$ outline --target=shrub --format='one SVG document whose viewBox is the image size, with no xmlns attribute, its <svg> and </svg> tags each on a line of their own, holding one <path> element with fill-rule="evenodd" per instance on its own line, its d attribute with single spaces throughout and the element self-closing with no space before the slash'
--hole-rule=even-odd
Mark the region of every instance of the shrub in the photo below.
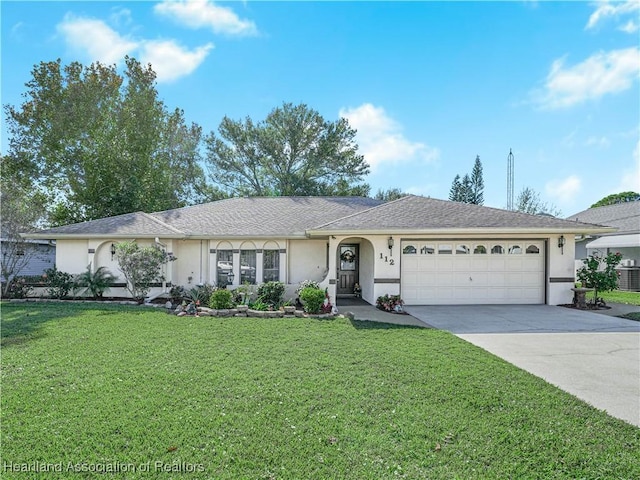
<svg viewBox="0 0 640 480">
<path fill-rule="evenodd" d="M 66 272 L 60 272 L 55 266 L 46 270 L 44 275 L 46 279 L 47 289 L 49 295 L 54 298 L 61 299 L 67 296 L 74 286 L 74 279 L 72 275 Z"/>
<path fill-rule="evenodd" d="M 9 283 L 8 288 L 2 288 L 2 292 L 6 292 L 7 298 L 11 298 L 20 299 L 25 298 L 32 292 L 32 288 L 24 277 L 14 277 Z"/>
<path fill-rule="evenodd" d="M 250 304 L 249 306 L 252 310 L 263 311 L 268 311 L 270 307 L 268 304 L 263 302 L 259 300 L 255 302 Z"/>
<path fill-rule="evenodd" d="M 622 259 L 621 253 L 608 253 L 606 257 L 601 257 L 596 253 L 583 260 L 583 266 L 577 272 L 578 279 L 585 287 L 594 289 L 594 297 L 593 301 L 596 305 L 600 300 L 598 297 L 598 292 L 605 292 L 617 289 L 618 285 L 618 273 L 615 269 Z"/>
<path fill-rule="evenodd" d="M 258 289 L 258 296 L 259 300 L 274 308 L 279 308 L 283 301 L 285 289 L 284 283 L 276 281 L 272 281 L 261 284 Z"/>
<path fill-rule="evenodd" d="M 401 299 L 400 295 L 390 295 L 386 294 L 386 295 L 378 297 L 376 303 L 377 308 L 388 312 L 392 312 L 401 311 L 404 304 L 403 300 Z"/>
<path fill-rule="evenodd" d="M 173 304 L 177 304 L 181 303 L 183 300 L 187 298 L 187 294 L 186 289 L 182 286 L 174 286 L 170 288 L 169 294 Z"/>
<path fill-rule="evenodd" d="M 95 272 L 92 271 L 91 264 L 89 264 L 86 271 L 79 275 L 75 279 L 75 289 L 80 291 L 81 294 L 91 293 L 92 297 L 95 299 L 103 297 L 104 292 L 108 291 L 113 284 L 116 278 L 107 268 L 103 266 L 98 268 Z"/>
<path fill-rule="evenodd" d="M 320 286 L 318 282 L 313 280 L 303 280 L 299 285 L 295 292 L 299 296 L 303 289 L 310 287 L 318 289 L 320 289 Z"/>
<path fill-rule="evenodd" d="M 127 280 L 126 287 L 134 299 L 141 303 L 150 290 L 153 282 L 162 280 L 161 269 L 162 265 L 169 261 L 175 260 L 175 257 L 171 257 L 163 250 L 156 246 L 143 247 L 132 241 L 119 243 L 116 248 L 116 258 L 119 264 L 120 269 Z"/>
<path fill-rule="evenodd" d="M 235 304 L 249 305 L 251 302 L 255 292 L 256 286 L 247 282 L 233 290 L 234 300 Z"/>
<path fill-rule="evenodd" d="M 326 298 L 324 290 L 310 286 L 304 288 L 300 293 L 300 298 L 304 306 L 304 311 L 311 314 L 315 314 L 320 312 L 324 303 L 325 298 Z"/>
<path fill-rule="evenodd" d="M 213 285 L 204 283 L 206 284 L 199 285 L 185 292 L 185 297 L 194 302 L 200 302 L 200 305 L 205 306 L 210 306 L 210 301 L 212 294 L 217 290 Z"/>
<path fill-rule="evenodd" d="M 233 295 L 231 291 L 226 289 L 216 289 L 211 295 L 209 301 L 209 308 L 220 310 L 221 309 L 229 309 L 234 307 L 233 299 Z"/>
</svg>

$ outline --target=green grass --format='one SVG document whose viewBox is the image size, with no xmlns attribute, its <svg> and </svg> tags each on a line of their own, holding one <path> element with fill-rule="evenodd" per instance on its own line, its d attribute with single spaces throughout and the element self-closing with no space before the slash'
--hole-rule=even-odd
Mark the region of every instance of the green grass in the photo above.
<svg viewBox="0 0 640 480">
<path fill-rule="evenodd" d="M 606 303 L 618 303 L 634 305 L 640 306 L 640 292 L 635 292 L 615 290 L 608 292 L 599 292 L 598 296 L 603 298 Z M 589 301 L 593 299 L 593 292 L 587 292 L 586 297 Z"/>
<path fill-rule="evenodd" d="M 115 468 L 128 471 L 103 474 L 99 478 L 295 479 L 337 479 L 612 478 L 625 479 L 640 478 L 640 430 L 591 407 L 572 396 L 443 331 L 335 320 L 178 317 L 140 307 L 32 303 L 2 305 L 2 393 L 1 402 L 3 479 L 96 478 L 95 472 L 71 472 L 68 465 L 78 469 Z M 7 471 L 6 464 L 51 464 L 63 472 L 27 473 Z M 184 472 L 163 473 L 157 466 Z"/>
</svg>

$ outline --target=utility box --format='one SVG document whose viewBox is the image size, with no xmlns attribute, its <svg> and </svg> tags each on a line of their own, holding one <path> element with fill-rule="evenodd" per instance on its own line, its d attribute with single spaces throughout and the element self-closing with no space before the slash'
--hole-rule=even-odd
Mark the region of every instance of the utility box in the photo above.
<svg viewBox="0 0 640 480">
<path fill-rule="evenodd" d="M 632 291 L 640 291 L 640 267 L 624 267 L 618 269 L 619 277 L 619 290 Z"/>
</svg>

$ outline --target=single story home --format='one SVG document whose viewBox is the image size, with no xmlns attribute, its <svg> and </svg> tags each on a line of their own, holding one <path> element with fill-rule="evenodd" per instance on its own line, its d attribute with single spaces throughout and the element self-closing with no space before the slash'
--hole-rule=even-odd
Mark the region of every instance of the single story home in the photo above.
<svg viewBox="0 0 640 480">
<path fill-rule="evenodd" d="M 615 227 L 616 231 L 611 233 L 585 234 L 576 238 L 576 260 L 580 261 L 596 251 L 605 255 L 610 252 L 620 252 L 623 256 L 623 260 L 631 260 L 628 266 L 640 265 L 640 201 L 635 201 L 603 206 L 588 209 L 570 216 L 568 220 L 590 223 Z"/>
<path fill-rule="evenodd" d="M 285 282 L 289 296 L 303 280 L 317 280 L 340 305 L 340 296 L 353 294 L 355 285 L 359 285 L 363 299 L 372 304 L 383 294 L 399 294 L 407 304 L 561 304 L 571 302 L 574 282 L 574 237 L 614 232 L 613 228 L 480 206 L 409 195 L 387 203 L 364 197 L 252 197 L 234 198 L 156 213 L 138 212 L 55 228 L 25 235 L 32 238 L 57 240 L 56 263 L 59 270 L 79 274 L 90 264 L 93 269 L 103 266 L 123 278 L 112 252 L 118 241 L 133 240 L 143 245 L 158 244 L 178 259 L 163 266 L 164 281 L 153 290 L 151 296 L 166 292 L 171 285 L 188 286 L 205 283 L 236 287 L 245 283 L 258 283 L 273 280 Z"/>
</svg>

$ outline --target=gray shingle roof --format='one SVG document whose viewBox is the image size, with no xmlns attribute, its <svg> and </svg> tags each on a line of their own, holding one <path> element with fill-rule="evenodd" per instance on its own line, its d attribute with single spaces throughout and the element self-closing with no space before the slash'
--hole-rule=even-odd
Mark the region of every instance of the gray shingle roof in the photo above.
<svg viewBox="0 0 640 480">
<path fill-rule="evenodd" d="M 56 238 L 69 235 L 78 236 L 153 236 L 175 237 L 194 236 L 261 237 L 265 236 L 274 237 L 304 236 L 306 230 L 312 227 L 381 204 L 381 201 L 363 197 L 248 197 L 246 198 L 232 198 L 204 204 L 149 214 L 138 212 L 53 228 L 38 232 L 37 237 Z"/>
<path fill-rule="evenodd" d="M 88 235 L 92 236 L 101 235 L 124 236 L 174 236 L 181 233 L 176 229 L 166 224 L 150 215 L 143 212 L 135 212 L 131 213 L 90 221 L 43 230 L 38 232 L 38 236 L 49 235 Z M 57 238 L 53 236 L 50 238 Z"/>
<path fill-rule="evenodd" d="M 104 236 L 121 237 L 163 237 L 167 238 L 200 237 L 303 237 L 309 231 L 316 233 L 338 231 L 415 231 L 475 228 L 482 229 L 558 229 L 577 233 L 597 230 L 597 226 L 545 216 L 532 215 L 479 206 L 415 196 L 410 195 L 388 203 L 364 197 L 254 197 L 234 198 L 150 214 L 138 212 L 76 224 L 58 227 L 26 236 L 34 238 L 48 238 Z"/>
<path fill-rule="evenodd" d="M 597 228 L 593 225 L 588 225 L 548 216 L 527 214 L 482 206 L 409 195 L 348 217 L 338 219 L 313 229 L 317 231 L 337 231 L 350 230 L 357 231 L 390 230 L 403 231 L 437 229 L 460 229 L 471 228 L 488 229 L 497 228 L 530 229 L 534 228 L 545 229 L 564 229 L 574 231 Z"/>
<path fill-rule="evenodd" d="M 234 198 L 152 214 L 154 218 L 171 225 L 192 236 L 286 236 L 304 236 L 307 229 L 380 204 L 381 201 L 363 197 L 245 197 Z"/>
<path fill-rule="evenodd" d="M 568 217 L 568 220 L 573 220 L 582 222 L 593 223 L 615 227 L 619 229 L 616 234 L 628 232 L 636 232 L 640 231 L 640 200 L 633 202 L 628 202 L 598 207 L 588 209 Z"/>
</svg>

